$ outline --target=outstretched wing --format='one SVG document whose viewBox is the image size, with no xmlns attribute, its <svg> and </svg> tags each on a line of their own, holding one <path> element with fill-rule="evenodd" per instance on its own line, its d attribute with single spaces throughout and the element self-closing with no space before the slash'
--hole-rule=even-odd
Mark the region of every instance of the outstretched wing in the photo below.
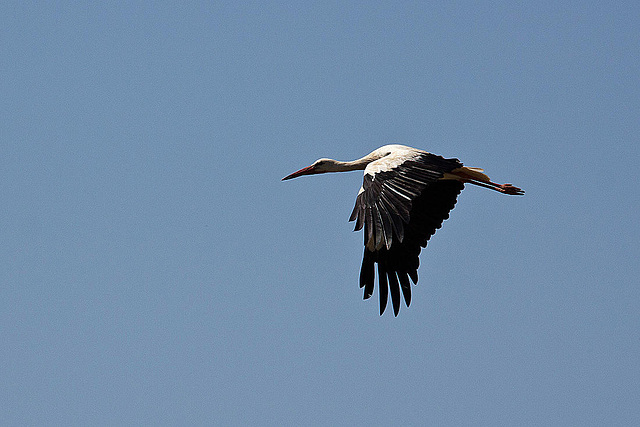
<svg viewBox="0 0 640 427">
<path fill-rule="evenodd" d="M 415 284 L 418 279 L 417 272 L 421 248 L 426 246 L 429 239 L 441 225 L 455 205 L 457 197 L 464 187 L 463 183 L 453 180 L 441 180 L 444 174 L 462 166 L 458 159 L 448 159 L 425 152 L 413 152 L 387 156 L 369 164 L 364 173 L 364 181 L 349 221 L 356 221 L 355 231 L 364 228 L 365 247 L 360 277 L 360 287 L 364 289 L 364 299 L 370 298 L 373 293 L 375 276 L 374 265 L 378 263 L 378 275 L 380 302 L 380 314 L 384 313 L 390 291 L 395 316 L 399 313 L 401 288 L 407 307 L 411 299 L 410 277 Z"/>
</svg>

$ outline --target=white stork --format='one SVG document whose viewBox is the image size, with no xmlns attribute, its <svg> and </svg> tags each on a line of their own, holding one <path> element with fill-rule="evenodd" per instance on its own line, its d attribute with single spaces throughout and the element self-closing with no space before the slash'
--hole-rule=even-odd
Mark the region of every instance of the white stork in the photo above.
<svg viewBox="0 0 640 427">
<path fill-rule="evenodd" d="M 343 162 L 325 158 L 320 159 L 310 165 L 281 179 L 286 180 L 305 175 L 356 170 L 364 170 L 364 180 L 349 221 L 356 221 L 355 231 L 364 228 L 364 253 L 360 276 L 360 287 L 364 289 L 364 299 L 370 298 L 374 290 L 374 263 L 378 263 L 378 274 L 380 305 L 380 316 L 385 312 L 389 290 L 395 316 L 399 313 L 401 288 L 407 308 L 411 300 L 411 288 L 409 277 L 416 285 L 418 280 L 419 255 L 421 250 L 453 209 L 458 195 L 467 183 L 489 188 L 510 195 L 523 195 L 524 191 L 510 184 L 497 184 L 491 181 L 482 169 L 466 167 L 457 159 L 449 159 L 410 147 L 399 145 L 386 145 L 355 161 Z"/>
</svg>

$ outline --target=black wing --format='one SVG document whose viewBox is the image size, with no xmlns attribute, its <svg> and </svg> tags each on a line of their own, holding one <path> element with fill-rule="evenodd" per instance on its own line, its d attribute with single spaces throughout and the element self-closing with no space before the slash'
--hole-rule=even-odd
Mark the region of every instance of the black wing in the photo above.
<svg viewBox="0 0 640 427">
<path fill-rule="evenodd" d="M 410 305 L 411 295 L 410 278 L 415 284 L 418 280 L 419 255 L 422 247 L 426 247 L 428 240 L 449 216 L 449 212 L 454 208 L 457 197 L 464 187 L 463 183 L 453 180 L 440 180 L 444 173 L 463 166 L 457 159 L 447 159 L 426 153 L 415 159 L 403 163 L 391 170 L 377 173 L 373 176 L 365 172 L 363 189 L 358 196 L 350 220 L 356 220 L 355 231 L 364 227 L 365 248 L 360 276 L 360 287 L 364 289 L 364 299 L 368 299 L 373 294 L 375 274 L 374 263 L 378 263 L 378 269 L 380 304 L 380 315 L 384 312 L 387 304 L 388 294 L 390 290 L 394 313 L 397 317 L 400 306 L 400 288 L 406 304 Z"/>
</svg>

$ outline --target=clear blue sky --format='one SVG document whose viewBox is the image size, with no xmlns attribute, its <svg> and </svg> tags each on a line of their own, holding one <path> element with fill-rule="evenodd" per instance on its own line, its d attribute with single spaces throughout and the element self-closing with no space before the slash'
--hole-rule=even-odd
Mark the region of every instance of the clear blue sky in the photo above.
<svg viewBox="0 0 640 427">
<path fill-rule="evenodd" d="M 123 425 L 154 424 L 485 425 L 638 425 L 640 421 L 640 199 L 638 174 L 640 130 L 640 9 L 639 2 L 381 2 L 46 2 L 4 1 L 0 7 L 0 264 L 0 424 Z M 283 182 L 279 179 L 323 156 L 350 161 L 390 142 L 414 146 L 484 168 L 496 182 L 512 182 L 528 191 L 524 197 L 508 197 L 476 187 L 464 190 L 452 215 L 422 253 L 419 283 L 410 308 L 379 317 L 377 296 L 363 303 L 358 281 L 363 239 L 347 221 L 363 176 L 359 172 L 318 176 Z"/>
</svg>

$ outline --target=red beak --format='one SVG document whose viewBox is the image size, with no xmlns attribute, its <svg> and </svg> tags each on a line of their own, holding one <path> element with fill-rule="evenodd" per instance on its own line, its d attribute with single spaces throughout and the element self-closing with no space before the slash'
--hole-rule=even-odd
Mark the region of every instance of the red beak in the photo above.
<svg viewBox="0 0 640 427">
<path fill-rule="evenodd" d="M 305 175 L 316 174 L 315 169 L 313 165 L 306 167 L 299 170 L 283 178 L 282 177 L 282 181 L 287 180 L 301 176 Z"/>
</svg>

